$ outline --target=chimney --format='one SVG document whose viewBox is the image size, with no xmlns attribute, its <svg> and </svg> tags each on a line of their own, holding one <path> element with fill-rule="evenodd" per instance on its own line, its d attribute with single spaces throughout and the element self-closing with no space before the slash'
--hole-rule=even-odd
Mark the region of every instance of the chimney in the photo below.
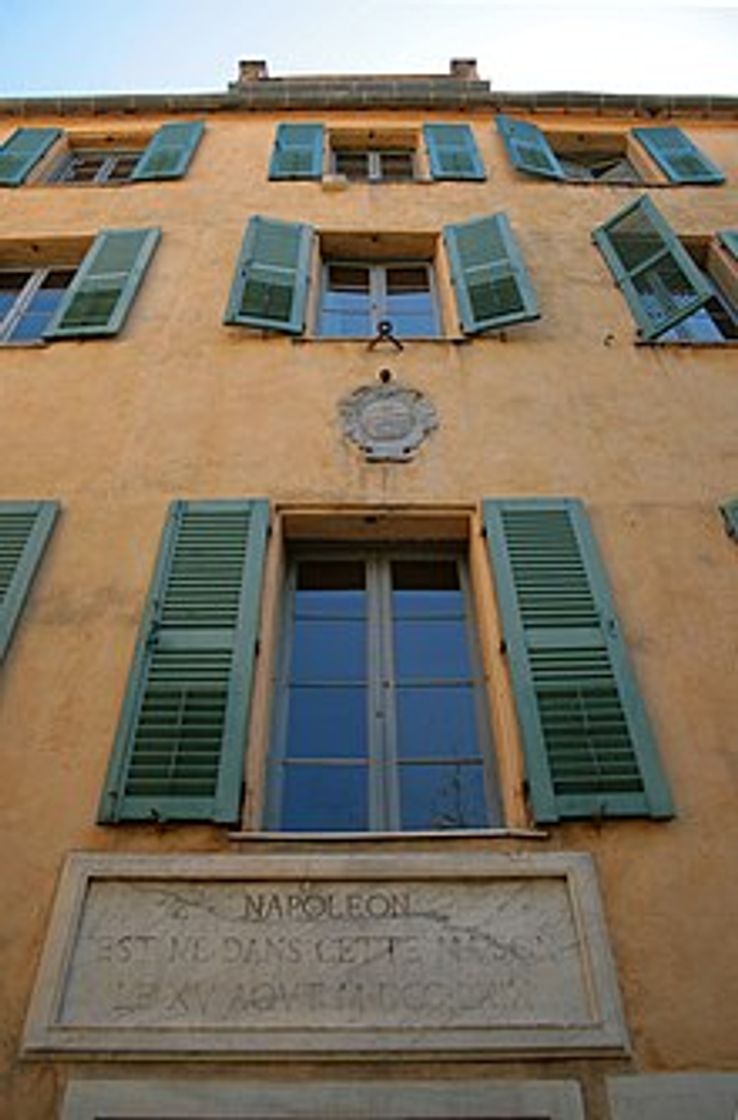
<svg viewBox="0 0 738 1120">
<path fill-rule="evenodd" d="M 473 81 L 479 81 L 479 76 L 477 70 L 477 60 L 474 58 L 465 58 L 463 59 L 451 59 L 450 64 L 450 76 L 455 79 Z"/>
<path fill-rule="evenodd" d="M 244 86 L 268 78 L 268 68 L 266 60 L 258 60 L 249 59 L 245 60 L 240 60 L 238 66 L 238 75 L 237 86 Z"/>
</svg>

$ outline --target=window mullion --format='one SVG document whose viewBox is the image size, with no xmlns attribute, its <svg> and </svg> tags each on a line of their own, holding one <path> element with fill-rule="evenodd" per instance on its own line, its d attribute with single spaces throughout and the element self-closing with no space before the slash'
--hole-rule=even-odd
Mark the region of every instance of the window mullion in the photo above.
<svg viewBox="0 0 738 1120">
<path fill-rule="evenodd" d="M 378 332 L 378 322 L 386 317 L 386 269 L 380 265 L 374 265 L 369 268 L 370 286 L 369 290 L 370 298 L 370 311 L 372 326 L 372 333 Z"/>
</svg>

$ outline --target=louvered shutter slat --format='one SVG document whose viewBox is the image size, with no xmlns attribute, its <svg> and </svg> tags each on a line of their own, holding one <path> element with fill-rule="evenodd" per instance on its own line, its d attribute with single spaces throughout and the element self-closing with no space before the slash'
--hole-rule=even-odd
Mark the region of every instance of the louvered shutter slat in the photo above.
<svg viewBox="0 0 738 1120">
<path fill-rule="evenodd" d="M 157 131 L 139 160 L 131 177 L 135 181 L 176 179 L 184 175 L 200 142 L 204 129 L 204 123 L 199 121 L 169 123 L 161 126 Z"/>
<path fill-rule="evenodd" d="M 673 811 L 651 732 L 619 631 L 610 592 L 584 510 L 578 502 L 561 499 L 487 501 L 483 510 L 520 722 L 534 817 L 541 822 L 588 816 L 671 816 Z"/>
<path fill-rule="evenodd" d="M 53 528 L 59 509 L 57 502 L 16 502 L 2 501 L 0 505 L 0 661 L 3 660 L 35 573 Z"/>
<path fill-rule="evenodd" d="M 0 185 L 11 186 L 21 185 L 33 168 L 62 134 L 59 128 L 18 128 L 0 148 Z"/>
<path fill-rule="evenodd" d="M 105 336 L 116 334 L 122 327 L 160 237 L 160 229 L 153 228 L 136 230 L 105 230 L 99 234 L 80 266 L 44 334 L 45 339 L 57 339 L 70 337 Z"/>
<path fill-rule="evenodd" d="M 322 175 L 324 136 L 323 124 L 313 123 L 288 124 L 283 123 L 278 126 L 270 163 L 269 176 L 271 180 L 288 179 L 320 179 Z"/>
<path fill-rule="evenodd" d="M 426 124 L 423 129 L 432 178 L 439 180 L 468 180 L 481 181 L 486 178 L 485 171 L 472 130 L 468 124 Z"/>
<path fill-rule="evenodd" d="M 290 334 L 300 334 L 304 328 L 313 229 L 307 225 L 253 216 L 249 222 L 237 265 L 224 321 L 232 324 L 279 331 Z"/>
<path fill-rule="evenodd" d="M 102 821 L 161 819 L 236 821 L 240 808 L 242 775 L 268 513 L 266 501 L 176 502 L 170 512 L 142 626 L 100 812 Z"/>
<path fill-rule="evenodd" d="M 566 180 L 566 175 L 557 158 L 544 135 L 538 127 L 528 122 L 519 120 L 499 114 L 496 121 L 497 129 L 502 138 L 511 163 L 520 170 L 530 175 L 559 180 Z"/>
<path fill-rule="evenodd" d="M 690 316 L 712 297 L 712 287 L 648 196 L 644 196 L 627 206 L 593 232 L 592 236 L 628 303 L 644 339 L 652 340 Z"/>
<path fill-rule="evenodd" d="M 633 130 L 633 135 L 641 142 L 652 157 L 672 182 L 688 184 L 718 184 L 725 181 L 725 177 L 719 168 L 703 154 L 686 134 L 679 127 L 640 127 Z"/>
<path fill-rule="evenodd" d="M 461 324 L 465 333 L 472 334 L 539 318 L 538 305 L 529 275 L 505 214 L 497 214 L 444 228 L 444 235 Z"/>
</svg>

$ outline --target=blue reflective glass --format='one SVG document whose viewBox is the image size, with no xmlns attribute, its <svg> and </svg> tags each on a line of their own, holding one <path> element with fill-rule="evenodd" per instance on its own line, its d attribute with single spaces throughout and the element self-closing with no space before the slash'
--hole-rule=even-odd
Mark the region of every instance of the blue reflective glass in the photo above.
<svg viewBox="0 0 738 1120">
<path fill-rule="evenodd" d="M 326 285 L 323 295 L 320 322 L 320 332 L 324 335 L 334 337 L 364 337 L 372 333 L 370 307 L 369 271 L 367 267 L 347 265 L 328 265 Z"/>
<path fill-rule="evenodd" d="M 468 680 L 472 675 L 464 620 L 410 619 L 395 620 L 394 631 L 395 669 L 398 681 L 441 680 Z"/>
<path fill-rule="evenodd" d="M 401 814 L 402 829 L 421 830 L 484 828 L 488 823 L 482 764 L 400 764 L 399 774 Z"/>
<path fill-rule="evenodd" d="M 423 266 L 388 267 L 386 271 L 386 302 L 383 315 L 392 322 L 394 333 L 406 337 L 432 336 L 437 333 L 435 311 L 429 283 L 428 270 Z"/>
<path fill-rule="evenodd" d="M 306 682 L 327 681 L 364 681 L 366 672 L 366 626 L 361 621 L 313 619 L 296 619 L 294 624 L 291 678 L 295 681 Z"/>
<path fill-rule="evenodd" d="M 460 589 L 457 564 L 453 559 L 432 561 L 422 560 L 391 561 L 391 574 L 393 592 L 392 609 L 394 618 L 420 616 L 463 616 L 464 600 Z"/>
<path fill-rule="evenodd" d="M 417 688 L 401 687 L 396 691 L 397 710 L 398 756 L 401 760 L 414 758 L 435 759 L 467 759 L 479 757 L 478 731 L 473 688 L 469 685 L 450 688 Z"/>
<path fill-rule="evenodd" d="M 18 321 L 13 329 L 10 333 L 9 338 L 14 341 L 28 341 L 40 339 L 45 328 L 51 316 L 51 313 L 41 314 L 25 313 Z"/>
<path fill-rule="evenodd" d="M 368 767 L 364 765 L 340 764 L 328 765 L 294 764 L 284 766 L 280 828 L 285 830 L 306 831 L 366 831 L 369 825 L 367 788 L 368 778 Z"/>
<path fill-rule="evenodd" d="M 286 750 L 286 758 L 365 758 L 367 754 L 367 728 L 366 689 L 362 687 L 307 687 L 291 686 L 289 693 L 289 705 Z"/>
<path fill-rule="evenodd" d="M 295 599 L 295 613 L 297 617 L 345 617 L 362 618 L 366 616 L 365 588 L 365 564 L 360 561 L 306 561 L 300 561 L 298 566 Z"/>
</svg>

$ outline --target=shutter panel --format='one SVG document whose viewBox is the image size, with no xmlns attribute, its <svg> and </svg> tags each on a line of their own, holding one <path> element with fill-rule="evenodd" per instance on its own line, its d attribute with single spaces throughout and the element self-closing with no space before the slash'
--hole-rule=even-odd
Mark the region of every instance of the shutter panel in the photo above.
<svg viewBox="0 0 738 1120">
<path fill-rule="evenodd" d="M 679 127 L 640 127 L 633 129 L 633 135 L 641 142 L 648 152 L 672 182 L 690 184 L 718 184 L 725 181 L 725 177 L 721 170 L 704 155 Z"/>
<path fill-rule="evenodd" d="M 684 248 L 668 224 L 647 196 L 643 196 L 623 209 L 601 226 L 594 230 L 592 236 L 603 255 L 636 320 L 639 334 L 646 340 L 654 339 L 692 314 L 712 297 L 711 285 Z"/>
<path fill-rule="evenodd" d="M 268 174 L 270 179 L 318 179 L 322 178 L 323 160 L 324 132 L 323 125 L 318 123 L 288 124 L 283 123 L 278 126 Z"/>
<path fill-rule="evenodd" d="M 726 531 L 731 538 L 738 541 L 738 498 L 734 498 L 724 503 L 719 507 L 725 522 Z"/>
<path fill-rule="evenodd" d="M 24 502 L 2 501 L 0 505 L 0 662 L 4 658 L 17 621 L 53 527 L 59 508 L 57 502 Z"/>
<path fill-rule="evenodd" d="M 243 765 L 259 614 L 262 572 L 268 521 L 268 502 L 261 500 L 176 502 L 171 505 L 144 615 L 100 809 L 101 822 L 151 819 L 237 821 L 240 812 Z"/>
<path fill-rule="evenodd" d="M 237 265 L 224 321 L 228 324 L 235 324 L 299 334 L 303 331 L 306 305 L 313 229 L 309 225 L 281 221 L 254 216 L 249 221 Z"/>
<path fill-rule="evenodd" d="M 738 230 L 723 230 L 718 232 L 718 237 L 723 246 L 729 251 L 736 260 L 738 260 Z"/>
<path fill-rule="evenodd" d="M 502 138 L 511 163 L 518 169 L 530 175 L 561 180 L 566 180 L 566 175 L 543 133 L 536 125 L 499 114 L 496 121 L 498 131 Z"/>
<path fill-rule="evenodd" d="M 471 127 L 466 124 L 426 124 L 423 128 L 424 136 L 429 158 L 430 170 L 433 178 L 439 180 L 485 180 L 486 176 L 484 168 Z"/>
<path fill-rule="evenodd" d="M 674 811 L 619 628 L 604 571 L 581 502 L 562 499 L 485 501 L 484 516 L 524 747 L 533 812 L 537 822 L 605 815 L 670 817 Z"/>
<path fill-rule="evenodd" d="M 137 230 L 105 230 L 99 233 L 83 261 L 44 334 L 44 339 L 57 338 L 114 335 L 121 329 L 160 236 L 160 229 L 152 228 Z"/>
<path fill-rule="evenodd" d="M 62 131 L 57 128 L 18 128 L 0 148 L 0 185 L 15 186 L 22 184 L 28 174 L 58 138 L 62 136 Z"/>
<path fill-rule="evenodd" d="M 536 298 L 528 273 L 505 214 L 500 213 L 444 228 L 444 235 L 462 329 L 468 334 L 537 319 L 539 314 Z"/>
<path fill-rule="evenodd" d="M 135 181 L 175 179 L 180 178 L 185 174 L 204 131 L 204 123 L 200 121 L 167 123 L 158 129 L 139 160 L 131 177 Z"/>
</svg>

